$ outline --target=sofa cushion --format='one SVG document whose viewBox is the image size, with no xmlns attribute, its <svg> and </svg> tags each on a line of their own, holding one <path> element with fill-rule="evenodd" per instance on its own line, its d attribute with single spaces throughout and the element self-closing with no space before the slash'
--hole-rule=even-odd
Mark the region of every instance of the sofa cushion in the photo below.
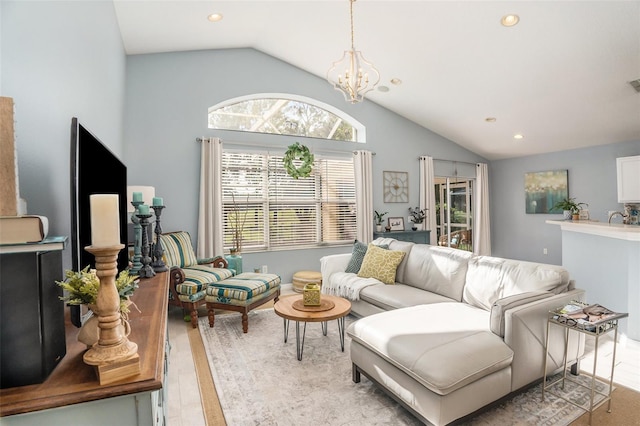
<svg viewBox="0 0 640 426">
<path fill-rule="evenodd" d="M 397 251 L 402 251 L 406 253 L 402 261 L 398 267 L 396 271 L 396 281 L 404 283 L 404 277 L 408 255 L 416 244 L 412 242 L 401 241 L 391 238 L 378 238 L 372 242 L 378 245 L 383 244 L 387 244 L 389 249 Z"/>
<path fill-rule="evenodd" d="M 466 281 L 463 293 L 463 301 L 489 311 L 496 300 L 517 294 L 534 291 L 548 291 L 557 294 L 567 291 L 570 282 L 568 272 L 560 266 L 485 256 L 478 256 L 470 259 L 466 277 Z"/>
<path fill-rule="evenodd" d="M 397 268 L 405 255 L 404 251 L 387 250 L 379 247 L 371 243 L 369 245 L 360 269 L 357 275 L 362 278 L 375 278 L 386 284 L 394 284 L 395 282 Z"/>
<path fill-rule="evenodd" d="M 450 302 L 455 301 L 450 298 L 403 284 L 397 283 L 393 286 L 381 284 L 373 285 L 362 289 L 360 292 L 360 299 L 385 310 L 389 310 L 424 304 Z"/>
<path fill-rule="evenodd" d="M 461 302 L 469 259 L 473 256 L 471 252 L 444 247 L 420 244 L 413 247 L 407 259 L 402 283 L 435 293 Z"/>
<path fill-rule="evenodd" d="M 488 330 L 488 312 L 457 302 L 449 302 L 403 308 L 377 314 L 358 320 L 349 327 L 347 332 L 354 340 L 376 353 L 437 394 L 446 395 L 492 373 L 509 367 L 513 359 L 513 351 L 497 336 Z"/>
<path fill-rule="evenodd" d="M 344 272 L 357 274 L 360 269 L 366 253 L 367 251 L 368 245 L 356 240 L 353 247 L 352 254 L 351 258 Z M 389 249 L 387 244 L 382 244 L 377 246 L 385 249 Z"/>
<path fill-rule="evenodd" d="M 198 264 L 196 256 L 194 252 L 191 238 L 188 232 L 180 231 L 182 232 L 174 232 L 160 235 L 160 241 L 164 251 L 163 256 L 163 260 L 166 265 L 170 267 L 175 266 L 182 268 L 192 266 Z"/>
</svg>

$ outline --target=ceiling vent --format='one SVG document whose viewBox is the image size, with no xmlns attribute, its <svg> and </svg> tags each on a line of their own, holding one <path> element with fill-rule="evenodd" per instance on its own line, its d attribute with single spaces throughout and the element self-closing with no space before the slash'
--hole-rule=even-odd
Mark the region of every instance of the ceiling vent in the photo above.
<svg viewBox="0 0 640 426">
<path fill-rule="evenodd" d="M 640 92 L 640 79 L 636 79 L 638 80 L 631 81 L 629 82 L 632 86 L 638 92 Z"/>
</svg>

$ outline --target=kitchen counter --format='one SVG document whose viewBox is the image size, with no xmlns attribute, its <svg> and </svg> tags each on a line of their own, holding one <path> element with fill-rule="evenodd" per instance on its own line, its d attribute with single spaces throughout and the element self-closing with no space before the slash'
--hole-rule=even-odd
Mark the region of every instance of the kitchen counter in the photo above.
<svg viewBox="0 0 640 426">
<path fill-rule="evenodd" d="M 569 272 L 577 287 L 585 290 L 587 303 L 598 303 L 615 311 L 629 313 L 629 317 L 621 320 L 621 332 L 629 338 L 640 341 L 640 225 L 611 224 L 594 221 L 557 221 L 549 220 L 545 223 L 560 226 L 562 234 L 562 264 Z"/>
<path fill-rule="evenodd" d="M 613 223 L 611 224 L 603 222 L 585 220 L 573 221 L 565 221 L 547 220 L 546 223 L 560 226 L 562 231 L 569 231 L 595 235 L 631 241 L 640 241 L 640 225 L 629 225 Z"/>
</svg>

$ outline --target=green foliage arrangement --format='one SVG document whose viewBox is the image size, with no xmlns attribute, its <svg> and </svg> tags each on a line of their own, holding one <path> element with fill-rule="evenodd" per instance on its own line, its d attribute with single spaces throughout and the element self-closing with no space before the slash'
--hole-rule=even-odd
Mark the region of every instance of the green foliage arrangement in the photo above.
<svg viewBox="0 0 640 426">
<path fill-rule="evenodd" d="M 583 206 L 588 206 L 587 203 L 576 202 L 574 198 L 566 198 L 560 201 L 559 201 L 553 206 L 552 210 L 571 211 L 572 214 L 578 214 L 582 207 Z"/>
<path fill-rule="evenodd" d="M 413 208 L 409 208 L 409 213 L 411 217 L 410 219 L 412 223 L 419 224 L 423 223 L 424 219 L 426 218 L 426 214 L 428 210 L 427 208 L 423 209 L 418 208 L 420 207 L 417 207 Z"/>
<path fill-rule="evenodd" d="M 89 271 L 89 265 L 82 270 L 78 272 L 70 270 L 65 271 L 65 281 L 55 281 L 67 293 L 59 298 L 70 305 L 82 305 L 80 304 L 92 305 L 96 303 L 100 282 L 94 270 Z M 120 311 L 125 314 L 129 312 L 129 298 L 138 287 L 138 275 L 130 275 L 128 270 L 123 270 L 118 275 L 116 279 L 116 287 L 120 297 Z"/>
<path fill-rule="evenodd" d="M 295 179 L 307 177 L 311 174 L 314 160 L 314 156 L 306 146 L 297 142 L 294 144 L 290 145 L 285 153 L 283 160 L 284 167 L 288 174 Z M 293 161 L 300 161 L 302 164 L 297 168 Z"/>
<path fill-rule="evenodd" d="M 374 211 L 374 220 L 377 226 L 378 225 L 382 225 L 383 221 L 383 217 L 388 214 L 388 212 L 380 213 L 378 211 Z"/>
</svg>

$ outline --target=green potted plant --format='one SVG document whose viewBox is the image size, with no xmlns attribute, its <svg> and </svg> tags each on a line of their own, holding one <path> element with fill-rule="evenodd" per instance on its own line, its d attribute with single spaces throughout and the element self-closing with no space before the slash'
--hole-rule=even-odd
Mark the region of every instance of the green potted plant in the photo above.
<svg viewBox="0 0 640 426">
<path fill-rule="evenodd" d="M 557 202 L 553 207 L 552 210 L 563 210 L 564 219 L 567 220 L 571 219 L 575 220 L 579 220 L 579 213 L 583 206 L 588 206 L 588 203 L 576 202 L 575 198 L 569 198 L 569 197 Z"/>
<path fill-rule="evenodd" d="M 97 342 L 99 337 L 98 324 L 98 312 L 96 312 L 96 302 L 100 285 L 100 281 L 94 270 L 89 270 L 89 265 L 82 270 L 77 272 L 70 270 L 65 271 L 65 281 L 55 281 L 65 292 L 60 299 L 70 305 L 87 305 L 94 315 L 90 317 L 84 322 L 78 335 L 78 341 L 86 344 L 89 349 L 92 345 Z M 122 325 L 122 335 L 128 335 L 130 328 L 127 320 L 130 309 L 129 308 L 132 303 L 129 298 L 138 287 L 138 275 L 130 275 L 128 270 L 123 270 L 118 275 L 115 282 L 120 299 L 120 309 Z"/>
<path fill-rule="evenodd" d="M 377 233 L 382 231 L 383 217 L 388 214 L 388 212 L 380 213 L 378 211 L 374 211 L 374 219 L 376 226 Z"/>
<path fill-rule="evenodd" d="M 420 207 L 411 208 L 411 207 L 407 210 L 409 210 L 409 215 L 410 213 L 409 220 L 414 224 L 412 227 L 413 230 L 417 230 L 417 226 L 415 225 L 422 224 L 426 218 L 426 215 L 428 210 L 427 208 L 423 209 L 418 208 Z"/>
</svg>

